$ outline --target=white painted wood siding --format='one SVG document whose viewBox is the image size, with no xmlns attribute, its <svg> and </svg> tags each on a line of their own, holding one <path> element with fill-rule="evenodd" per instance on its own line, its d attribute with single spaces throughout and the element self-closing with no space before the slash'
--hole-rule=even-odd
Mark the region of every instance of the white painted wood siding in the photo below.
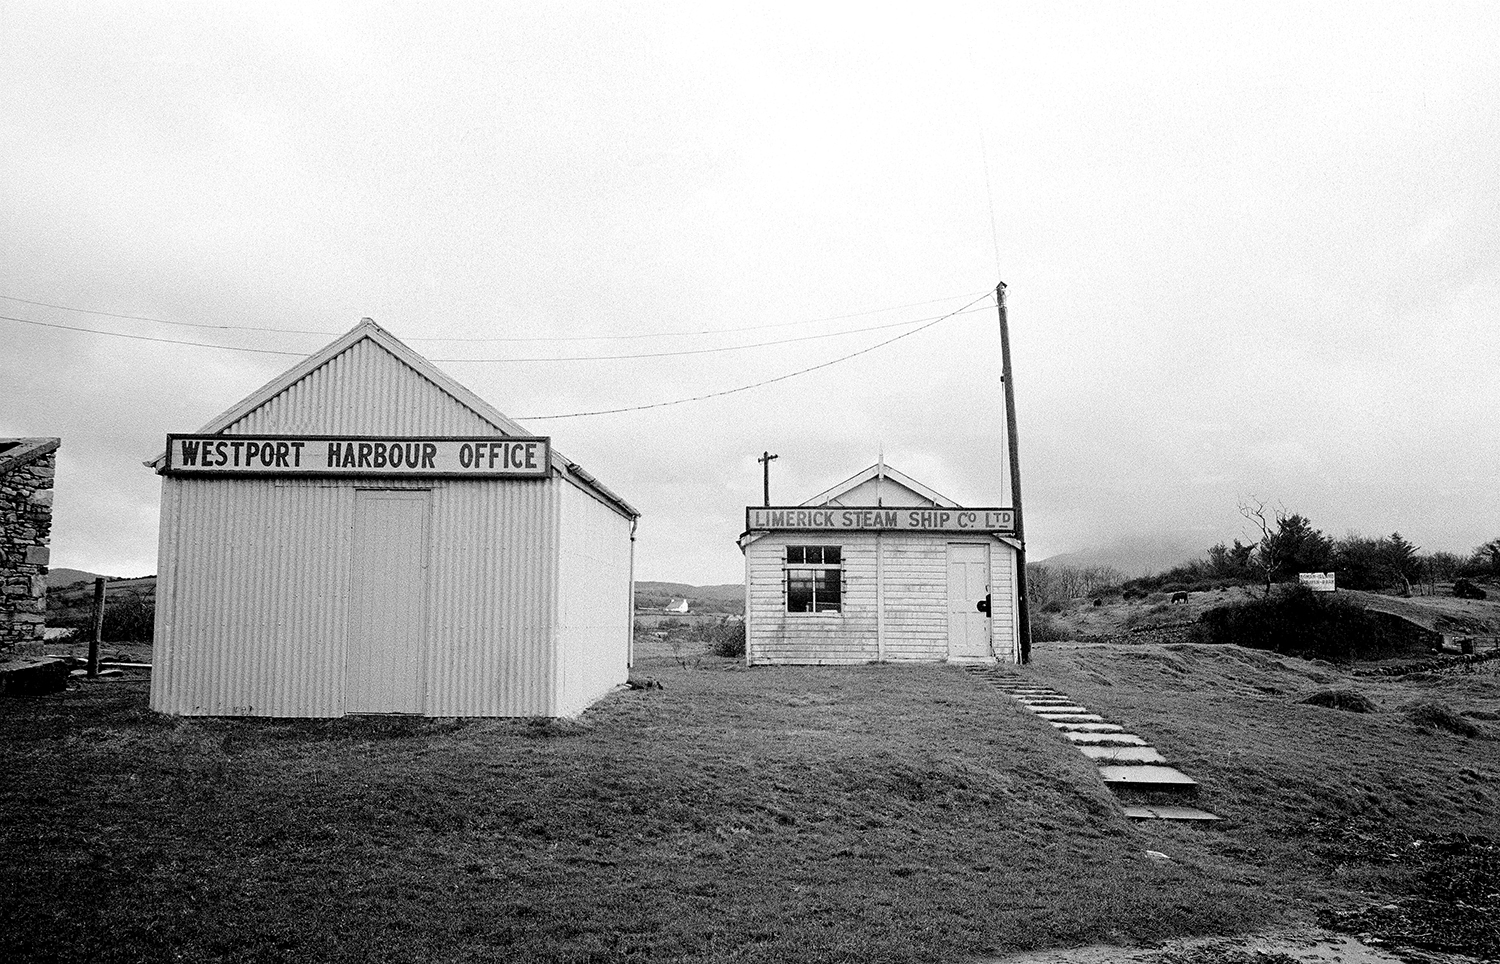
<svg viewBox="0 0 1500 964">
<path fill-rule="evenodd" d="M 997 538 L 992 545 L 990 556 L 991 572 L 992 615 L 991 624 L 991 645 L 996 658 L 1003 663 L 1019 663 L 1019 642 L 1017 634 L 1017 621 L 1018 601 L 1015 578 L 1016 564 L 1016 549 Z"/>
<path fill-rule="evenodd" d="M 878 504 L 888 507 L 922 507 L 934 505 L 932 501 L 892 479 L 884 479 L 877 481 L 871 478 L 833 499 L 828 504 L 850 506 L 874 506 Z"/>
<path fill-rule="evenodd" d="M 886 584 L 885 593 L 886 659 L 893 661 L 942 661 L 948 657 L 946 538 L 916 533 L 888 533 L 881 536 L 885 549 L 884 569 Z"/>
<path fill-rule="evenodd" d="M 746 546 L 747 658 L 752 663 L 862 663 L 877 659 L 875 534 L 862 533 L 833 536 L 776 532 Z M 947 546 L 955 542 L 974 542 L 942 534 L 882 532 L 884 595 L 884 659 L 891 661 L 942 661 L 948 659 Z M 846 579 L 845 611 L 839 615 L 786 613 L 782 576 L 785 545 L 842 545 Z M 991 647 L 1001 662 L 1016 662 L 1014 549 L 998 539 L 989 540 L 991 593 L 995 612 L 990 621 Z"/>
<path fill-rule="evenodd" d="M 877 659 L 874 536 L 862 533 L 830 537 L 822 534 L 778 533 L 757 540 L 746 548 L 747 586 L 747 658 L 753 663 L 835 664 L 867 663 Z M 845 579 L 842 613 L 786 613 L 783 579 L 784 548 L 788 545 L 841 545 Z"/>
</svg>

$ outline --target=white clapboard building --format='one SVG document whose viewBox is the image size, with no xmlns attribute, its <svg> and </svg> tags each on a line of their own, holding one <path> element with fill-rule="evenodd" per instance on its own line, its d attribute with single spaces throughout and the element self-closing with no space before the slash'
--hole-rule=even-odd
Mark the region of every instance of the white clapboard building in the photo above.
<svg viewBox="0 0 1500 964">
<path fill-rule="evenodd" d="M 169 435 L 166 453 L 150 463 L 163 478 L 151 706 L 167 714 L 335 717 L 351 714 L 412 714 L 438 717 L 571 715 L 626 680 L 631 653 L 633 542 L 637 512 L 586 471 L 461 386 L 368 318 L 361 324 L 192 433 Z"/>
<path fill-rule="evenodd" d="M 882 661 L 1018 661 L 1014 515 L 1010 508 L 964 508 L 888 465 L 879 463 L 797 506 L 748 507 L 740 543 L 746 562 L 746 659 L 751 664 L 843 664 Z"/>
</svg>

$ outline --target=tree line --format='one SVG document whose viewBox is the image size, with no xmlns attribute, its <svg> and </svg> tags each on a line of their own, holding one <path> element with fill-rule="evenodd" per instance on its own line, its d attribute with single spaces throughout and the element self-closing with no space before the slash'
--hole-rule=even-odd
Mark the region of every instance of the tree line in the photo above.
<svg viewBox="0 0 1500 964">
<path fill-rule="evenodd" d="M 1238 539 L 1209 547 L 1204 556 L 1154 575 L 1122 580 L 1118 572 L 1105 566 L 1077 568 L 1032 564 L 1027 566 L 1028 598 L 1036 607 L 1080 597 L 1143 592 L 1216 589 L 1228 585 L 1259 584 L 1269 593 L 1273 584 L 1295 581 L 1302 572 L 1334 572 L 1340 589 L 1435 593 L 1436 583 L 1479 578 L 1500 579 L 1500 538 L 1489 540 L 1466 555 L 1444 551 L 1424 552 L 1398 532 L 1374 537 L 1351 533 L 1335 539 L 1318 530 L 1306 516 L 1252 500 L 1240 503 L 1240 512 L 1260 533 L 1260 538 L 1247 544 Z"/>
</svg>

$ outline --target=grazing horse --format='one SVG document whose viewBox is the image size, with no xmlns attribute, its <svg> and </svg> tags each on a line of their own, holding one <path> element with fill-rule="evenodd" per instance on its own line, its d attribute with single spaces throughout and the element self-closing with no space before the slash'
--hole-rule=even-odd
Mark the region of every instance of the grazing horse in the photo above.
<svg viewBox="0 0 1500 964">
<path fill-rule="evenodd" d="M 1189 600 L 1189 593 L 1186 591 L 1179 591 L 1173 593 L 1171 597 L 1171 603 L 1187 603 Z"/>
</svg>

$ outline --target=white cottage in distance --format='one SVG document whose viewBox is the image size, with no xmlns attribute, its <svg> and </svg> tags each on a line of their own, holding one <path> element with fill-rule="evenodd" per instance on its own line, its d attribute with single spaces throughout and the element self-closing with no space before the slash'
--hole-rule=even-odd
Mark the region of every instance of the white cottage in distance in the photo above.
<svg viewBox="0 0 1500 964">
<path fill-rule="evenodd" d="M 739 540 L 746 561 L 746 659 L 749 664 L 845 664 L 884 661 L 1019 662 L 1013 510 L 1006 508 L 965 508 L 884 463 L 878 463 L 795 507 L 746 507 L 746 530 Z"/>
<path fill-rule="evenodd" d="M 367 318 L 359 325 L 190 434 L 168 436 L 167 452 L 149 464 L 163 477 L 151 707 L 167 714 L 317 717 L 388 713 L 433 716 L 555 716 L 576 714 L 626 679 L 631 655 L 633 552 L 636 511 L 588 472 L 502 414 Z"/>
</svg>

